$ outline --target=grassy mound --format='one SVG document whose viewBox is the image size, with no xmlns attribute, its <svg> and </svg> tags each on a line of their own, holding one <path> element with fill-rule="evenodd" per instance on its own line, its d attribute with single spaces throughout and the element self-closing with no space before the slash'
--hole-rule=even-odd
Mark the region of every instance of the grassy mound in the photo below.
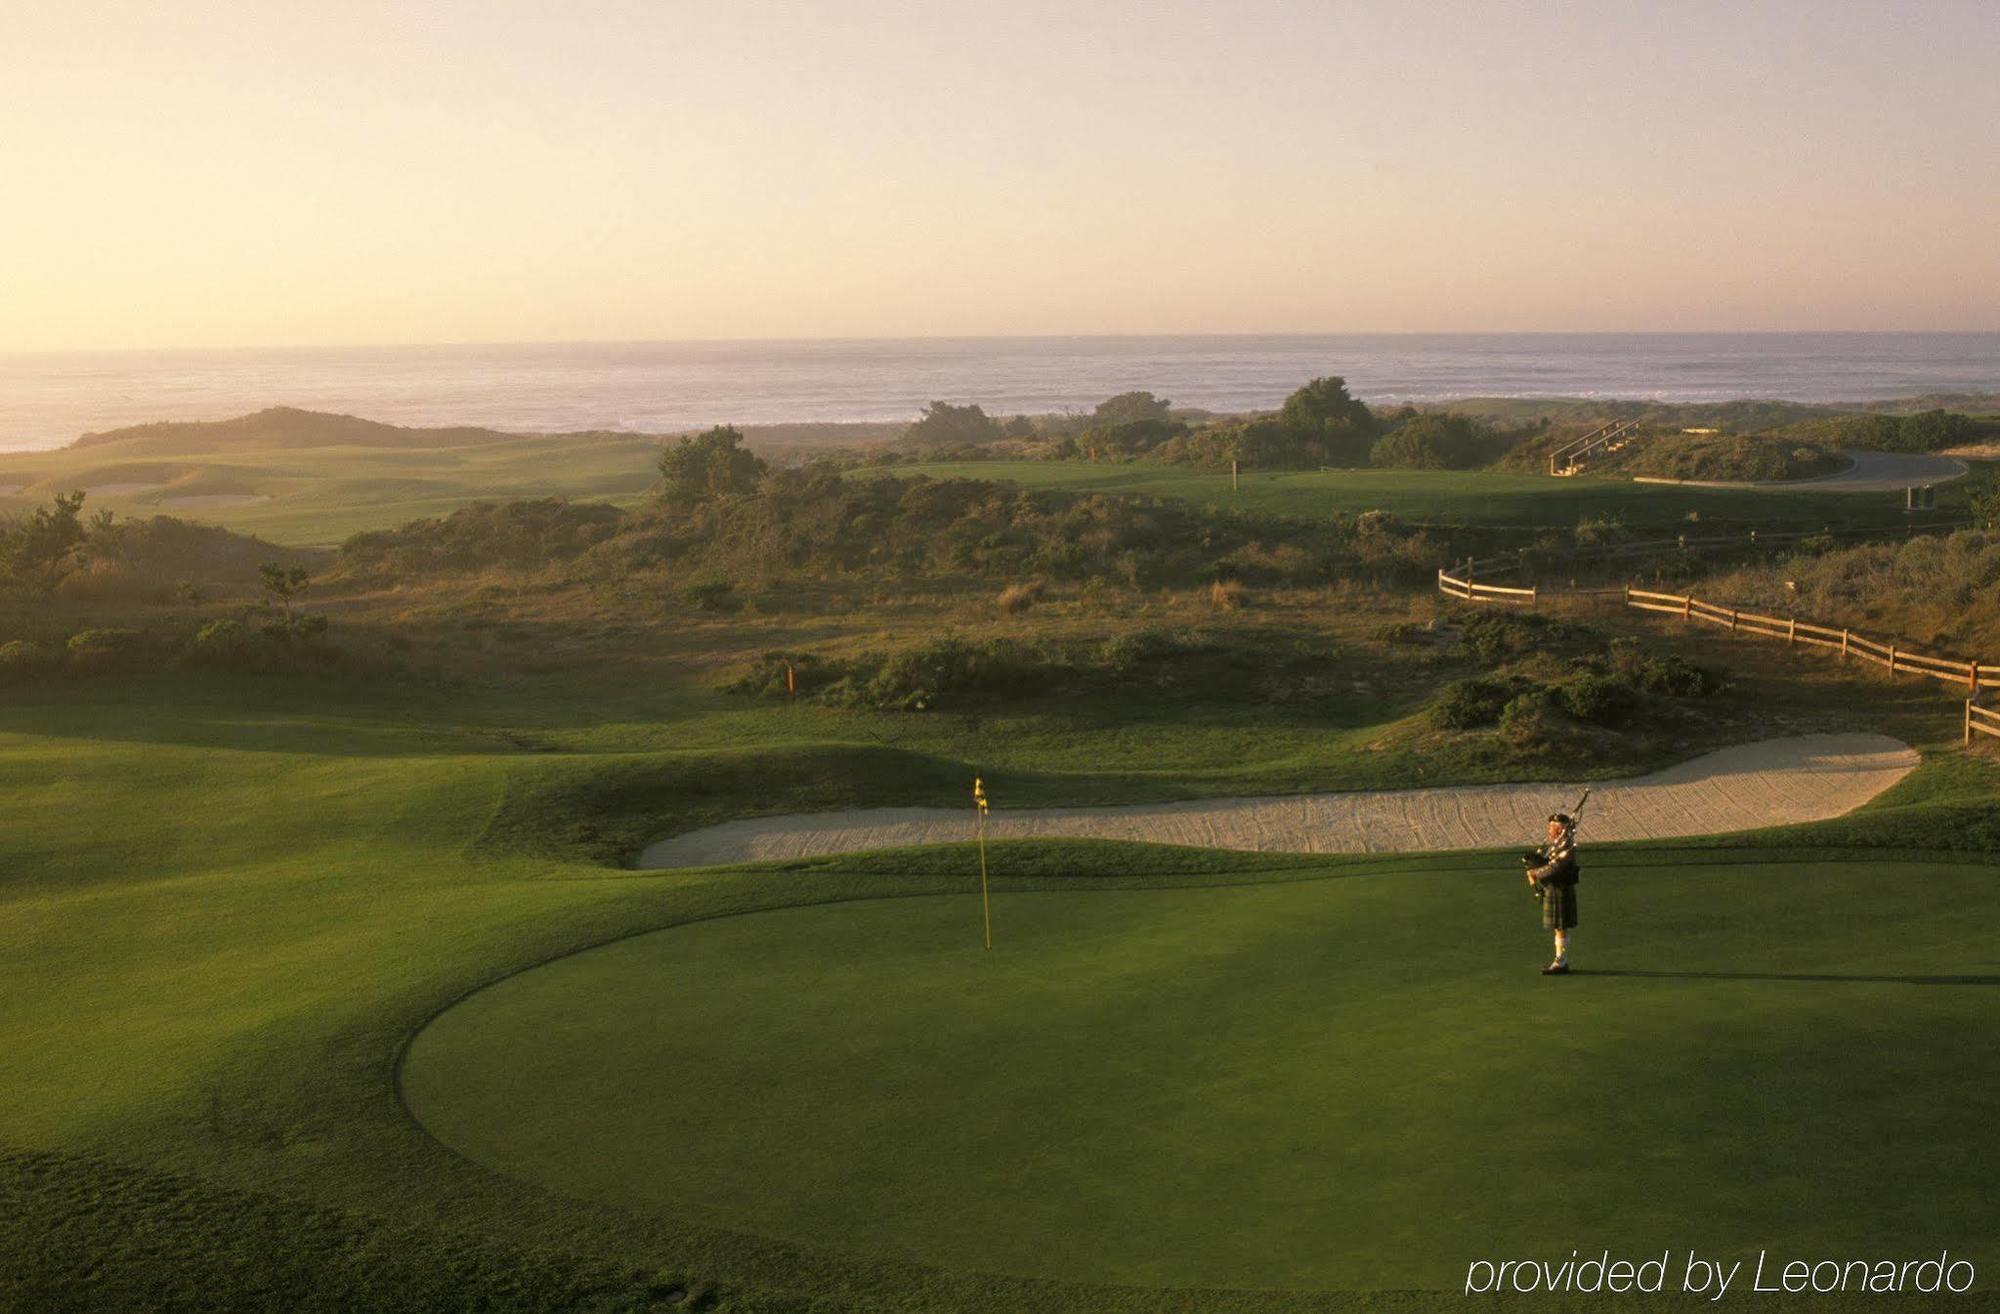
<svg viewBox="0 0 2000 1314">
<path fill-rule="evenodd" d="M 1753 436 L 1671 436 L 1642 441 L 1621 459 L 1606 464 L 1604 468 L 1623 474 L 1685 480 L 1732 482 L 1769 482 L 1805 479 L 1834 473 L 1846 467 L 1847 461 L 1826 447 L 1809 442 Z"/>
</svg>

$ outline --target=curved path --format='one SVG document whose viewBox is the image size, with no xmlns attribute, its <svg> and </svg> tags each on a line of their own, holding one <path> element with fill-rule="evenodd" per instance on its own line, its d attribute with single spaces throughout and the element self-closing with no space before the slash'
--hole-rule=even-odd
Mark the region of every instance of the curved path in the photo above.
<svg viewBox="0 0 2000 1314">
<path fill-rule="evenodd" d="M 986 830 L 991 839 L 1046 837 L 1115 839 L 1243 850 L 1318 853 L 1429 851 L 1504 846 L 1534 838 L 1547 814 L 1576 800 L 1580 784 L 1532 783 L 1193 801 L 1129 806 L 995 811 Z M 1726 748 L 1648 775 L 1593 784 L 1586 834 L 1591 841 L 1667 838 L 1721 833 L 1832 818 L 1852 810 L 1889 788 L 1918 765 L 1918 753 L 1896 739 L 1871 733 L 1792 737 Z M 645 849 L 636 865 L 648 869 L 676 868 L 966 841 L 972 838 L 970 809 L 900 808 L 754 818 L 722 823 L 656 842 Z"/>
<path fill-rule="evenodd" d="M 1882 492 L 1952 481 L 1967 475 L 1970 467 L 1962 460 L 1946 455 L 1845 450 L 1838 453 L 1853 462 L 1845 471 L 1807 479 L 1776 481 L 1704 481 L 1635 476 L 1633 482 L 1707 488 L 1774 490 L 1797 489 L 1820 492 Z"/>
</svg>

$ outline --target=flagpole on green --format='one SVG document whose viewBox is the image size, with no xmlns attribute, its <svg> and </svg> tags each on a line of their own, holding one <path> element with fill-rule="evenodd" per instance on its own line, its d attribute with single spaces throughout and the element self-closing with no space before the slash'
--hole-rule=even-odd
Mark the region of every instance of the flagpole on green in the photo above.
<svg viewBox="0 0 2000 1314">
<path fill-rule="evenodd" d="M 985 844 L 985 825 L 988 808 L 988 801 L 983 786 L 983 779 L 975 777 L 973 795 L 976 807 L 976 828 L 980 861 L 982 907 L 984 923 L 984 948 L 990 951 L 992 944 L 990 906 L 987 862 Z"/>
</svg>

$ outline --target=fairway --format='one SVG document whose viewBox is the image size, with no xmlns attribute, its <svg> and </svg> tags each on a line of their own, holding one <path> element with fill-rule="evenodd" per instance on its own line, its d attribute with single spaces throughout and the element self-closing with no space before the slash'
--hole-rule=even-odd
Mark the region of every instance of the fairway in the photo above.
<svg viewBox="0 0 2000 1314">
<path fill-rule="evenodd" d="M 995 900 L 996 949 L 981 952 L 976 896 L 893 898 L 725 917 L 630 938 L 511 976 L 444 1012 L 414 1040 L 401 1074 L 405 1100 L 426 1129 L 476 1162 L 568 1195 L 839 1251 L 971 1271 L 1147 1285 L 1289 1288 L 1457 1287 L 1471 1259 L 1539 1253 L 1549 1237 L 1618 1250 L 1767 1247 L 1785 1255 L 1957 1253 L 1988 1264 L 2000 1218 L 1988 1174 L 2000 1146 L 2000 1055 L 1984 1041 L 2000 1012 L 2000 971 L 1989 932 L 2000 912 L 2000 872 L 1979 865 L 1923 865 L 1921 898 L 1905 897 L 1909 867 L 1890 863 L 1693 864 L 1667 851 L 1622 852 L 1587 865 L 1577 977 L 1542 979 L 1534 911 L 1506 862 L 1468 857 L 1385 860 L 1344 874 L 1229 887 L 1008 893 Z"/>
<path fill-rule="evenodd" d="M 1414 523 L 1505 529 L 1574 530 L 1580 520 L 1609 517 L 1630 529 L 1649 528 L 1659 532 L 1690 532 L 1690 526 L 1815 528 L 1825 525 L 1902 525 L 1901 497 L 1888 492 L 1840 492 L 1807 484 L 1761 488 L 1707 488 L 1585 476 L 1555 479 L 1539 473 L 1370 469 L 1246 472 L 1235 490 L 1228 471 L 1144 461 L 1099 464 L 1070 461 L 997 461 L 904 464 L 863 473 L 1009 481 L 1028 487 L 1179 498 L 1214 507 L 1311 518 L 1381 509 Z"/>
</svg>

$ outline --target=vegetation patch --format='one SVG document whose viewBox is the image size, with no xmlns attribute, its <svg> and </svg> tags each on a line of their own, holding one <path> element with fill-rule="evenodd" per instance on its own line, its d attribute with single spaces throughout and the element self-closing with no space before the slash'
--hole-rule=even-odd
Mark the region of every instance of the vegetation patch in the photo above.
<svg viewBox="0 0 2000 1314">
<path fill-rule="evenodd" d="M 1847 466 L 1845 459 L 1826 447 L 1813 442 L 1771 437 L 1718 435 L 1714 436 L 1666 436 L 1639 441 L 1615 466 L 1619 473 L 1683 480 L 1730 482 L 1767 482 L 1805 479 L 1835 473 Z"/>
</svg>

